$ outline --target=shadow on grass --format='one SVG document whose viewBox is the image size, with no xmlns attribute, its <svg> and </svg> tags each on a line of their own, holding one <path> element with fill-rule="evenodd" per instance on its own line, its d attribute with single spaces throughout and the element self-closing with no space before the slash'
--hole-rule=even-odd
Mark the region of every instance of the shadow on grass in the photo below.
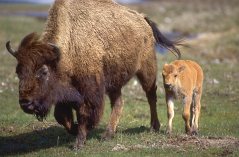
<svg viewBox="0 0 239 157">
<path fill-rule="evenodd" d="M 132 135 L 137 134 L 139 134 L 145 132 L 155 132 L 149 128 L 144 126 L 139 126 L 141 127 L 130 128 L 123 131 L 121 132 L 124 134 Z M 157 132 L 155 133 L 165 134 L 165 130 L 162 130 L 161 127 L 159 132 Z"/>
<path fill-rule="evenodd" d="M 139 134 L 145 132 L 149 132 L 150 130 L 150 129 L 144 126 L 139 126 L 141 127 L 130 128 L 123 131 L 121 132 L 124 134 L 132 135 L 135 134 Z"/>
<path fill-rule="evenodd" d="M 21 155 L 33 152 L 36 152 L 40 150 L 56 147 L 63 146 L 67 147 L 71 149 L 75 141 L 75 137 L 67 133 L 65 129 L 63 127 L 55 126 L 51 126 L 51 127 L 41 130 L 34 131 L 26 133 L 10 136 L 0 136 L 0 156 L 17 155 Z M 101 135 L 104 131 L 104 129 L 103 128 L 99 128 L 92 130 L 89 134 L 86 140 L 93 139 L 101 140 Z M 142 126 L 140 127 L 132 128 L 124 130 L 122 133 L 125 134 L 138 134 L 140 133 L 149 131 L 149 128 Z"/>
<path fill-rule="evenodd" d="M 17 135 L 2 137 L 4 136 L 0 136 L 0 156 L 17 155 L 26 154 L 32 152 L 36 152 L 43 149 L 46 149 L 54 147 L 63 146 L 67 147 L 71 149 L 75 141 L 75 136 L 68 134 L 66 130 L 62 127 L 56 126 L 52 126 L 46 129 L 34 131 Z M 91 131 L 88 136 L 87 139 L 96 139 L 100 140 L 100 136 L 104 129 L 99 128 Z"/>
<path fill-rule="evenodd" d="M 73 141 L 74 141 L 74 137 L 68 134 L 67 133 L 63 128 L 57 126 L 53 126 L 46 129 L 30 132 L 12 136 L 4 137 L 0 136 L 0 156 L 25 154 L 43 149 L 60 146 L 68 144 Z"/>
</svg>

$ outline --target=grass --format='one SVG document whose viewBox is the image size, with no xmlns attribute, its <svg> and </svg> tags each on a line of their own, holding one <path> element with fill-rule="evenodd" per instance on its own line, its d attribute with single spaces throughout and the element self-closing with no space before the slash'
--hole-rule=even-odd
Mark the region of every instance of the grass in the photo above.
<svg viewBox="0 0 239 157">
<path fill-rule="evenodd" d="M 201 3 L 187 0 L 175 1 L 162 1 L 160 4 L 156 2 L 149 3 L 145 6 L 129 6 L 146 13 L 160 24 L 159 27 L 163 30 L 167 30 L 171 31 L 176 29 L 184 34 L 193 33 L 198 35 L 198 37 L 187 41 L 192 48 L 182 48 L 184 59 L 192 59 L 198 61 L 203 68 L 205 75 L 200 124 L 200 133 L 198 137 L 189 137 L 184 134 L 184 129 L 182 115 L 182 106 L 180 101 L 178 101 L 175 109 L 175 117 L 173 123 L 173 136 L 169 137 L 165 134 L 167 118 L 166 113 L 166 107 L 164 97 L 161 74 L 162 65 L 175 59 L 172 54 L 163 55 L 158 55 L 158 66 L 159 70 L 158 77 L 158 106 L 157 110 L 162 127 L 159 133 L 154 133 L 149 131 L 149 121 L 150 117 L 148 104 L 141 88 L 134 79 L 129 82 L 127 86 L 123 89 L 125 104 L 123 114 L 118 127 L 118 131 L 114 139 L 107 141 L 100 141 L 100 135 L 105 129 L 110 113 L 110 107 L 108 99 L 106 100 L 104 115 L 98 128 L 91 132 L 89 136 L 86 144 L 82 150 L 78 152 L 72 151 L 71 148 L 75 141 L 74 137 L 70 135 L 60 126 L 55 121 L 52 113 L 48 116 L 47 120 L 42 123 L 37 121 L 33 116 L 23 113 L 18 104 L 18 80 L 15 74 L 15 68 L 16 62 L 14 58 L 6 52 L 5 42 L 11 39 L 13 47 L 16 47 L 22 38 L 27 34 L 34 31 L 40 33 L 44 27 L 44 22 L 30 17 L 10 17 L 0 16 L 0 108 L 0 156 L 228 156 L 239 156 L 238 142 L 239 134 L 239 123 L 237 119 L 239 111 L 239 83 L 238 56 L 239 52 L 238 35 L 239 31 L 238 26 L 238 20 L 234 17 L 238 16 L 237 2 L 233 0 L 228 2 L 220 0 L 221 3 L 210 0 L 205 0 Z M 10 6 L 0 7 L 6 10 L 47 10 L 47 6 L 33 7 L 29 5 L 25 6 Z M 223 9 L 231 12 L 225 15 L 223 11 L 213 12 L 221 7 Z M 166 17 L 173 18 L 173 22 L 167 23 Z M 195 18 L 190 24 L 186 21 L 191 19 Z M 202 33 L 207 35 L 200 37 Z"/>
<path fill-rule="evenodd" d="M 48 10 L 49 9 L 49 5 L 40 5 L 24 4 L 1 4 L 0 7 L 0 12 L 10 12 L 10 13 L 14 12 L 31 11 L 44 12 Z"/>
</svg>

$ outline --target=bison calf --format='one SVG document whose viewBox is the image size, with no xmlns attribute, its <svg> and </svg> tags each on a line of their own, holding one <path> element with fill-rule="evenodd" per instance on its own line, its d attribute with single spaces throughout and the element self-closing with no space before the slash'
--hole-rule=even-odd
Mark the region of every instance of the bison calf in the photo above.
<svg viewBox="0 0 239 157">
<path fill-rule="evenodd" d="M 164 85 L 166 96 L 167 109 L 168 119 L 168 124 L 167 133 L 171 134 L 172 130 L 172 122 L 174 115 L 174 99 L 178 98 L 178 96 L 182 97 L 184 106 L 183 115 L 182 115 L 185 122 L 185 129 L 186 133 L 191 135 L 193 134 L 197 134 L 198 128 L 198 121 L 200 114 L 200 110 L 201 106 L 200 102 L 202 93 L 203 77 L 203 73 L 202 69 L 196 62 L 188 60 L 177 60 L 169 64 L 165 64 L 163 68 L 163 73 L 162 71 Z"/>
</svg>

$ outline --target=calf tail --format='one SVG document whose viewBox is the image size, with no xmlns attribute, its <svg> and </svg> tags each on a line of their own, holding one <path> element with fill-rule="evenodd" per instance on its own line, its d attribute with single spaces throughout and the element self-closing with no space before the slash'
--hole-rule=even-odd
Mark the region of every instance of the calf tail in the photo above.
<svg viewBox="0 0 239 157">
<path fill-rule="evenodd" d="M 164 36 L 163 35 L 157 27 L 157 24 L 149 19 L 150 18 L 145 17 L 145 19 L 150 26 L 151 26 L 155 40 L 156 40 L 156 43 L 169 50 L 170 51 L 176 56 L 177 53 L 178 59 L 182 58 L 181 57 L 181 53 L 179 49 L 175 47 L 177 46 L 175 45 L 182 45 L 177 41 L 171 41 Z"/>
</svg>

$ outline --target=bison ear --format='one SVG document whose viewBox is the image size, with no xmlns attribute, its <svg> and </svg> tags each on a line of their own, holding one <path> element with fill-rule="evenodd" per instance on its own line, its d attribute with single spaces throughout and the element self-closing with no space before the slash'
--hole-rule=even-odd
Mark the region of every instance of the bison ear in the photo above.
<svg viewBox="0 0 239 157">
<path fill-rule="evenodd" d="M 184 66 L 180 66 L 178 69 L 178 71 L 179 73 L 185 70 L 187 68 Z"/>
<path fill-rule="evenodd" d="M 39 35 L 38 37 L 37 33 L 33 32 L 34 33 L 31 33 L 24 37 L 21 42 L 20 47 L 27 47 L 31 45 L 31 44 L 39 39 Z"/>
<path fill-rule="evenodd" d="M 58 62 L 60 59 L 61 54 L 60 51 L 59 47 L 57 45 L 50 43 L 48 43 L 49 47 L 50 45 L 53 51 L 53 57 L 54 55 L 53 60 L 54 60 Z"/>
</svg>

